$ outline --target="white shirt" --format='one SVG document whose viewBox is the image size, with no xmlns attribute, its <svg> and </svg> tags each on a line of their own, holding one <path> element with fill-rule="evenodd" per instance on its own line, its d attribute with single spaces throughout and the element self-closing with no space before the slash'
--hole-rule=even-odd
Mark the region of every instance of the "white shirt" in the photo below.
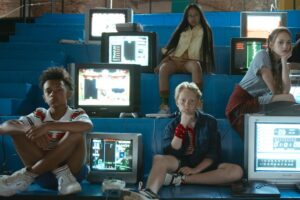
<svg viewBox="0 0 300 200">
<path fill-rule="evenodd" d="M 25 125 L 32 126 L 38 126 L 46 122 L 62 122 L 81 121 L 86 122 L 92 124 L 92 123 L 89 117 L 82 108 L 77 109 L 73 109 L 69 107 L 68 106 L 66 113 L 59 120 L 55 120 L 52 118 L 49 108 L 48 110 L 44 108 L 38 108 L 33 112 L 26 116 L 22 116 L 19 120 L 23 122 Z M 49 141 L 48 150 L 54 149 L 59 141 L 65 134 L 65 132 L 57 131 L 50 131 L 48 134 Z"/>
<path fill-rule="evenodd" d="M 173 56 L 177 57 L 181 57 L 187 49 L 188 53 L 188 57 L 189 59 L 200 60 L 200 50 L 202 45 L 203 37 L 203 30 L 202 26 L 198 25 L 191 29 L 189 26 L 188 30 L 185 31 L 180 34 L 180 38 L 177 46 L 174 52 Z"/>
</svg>

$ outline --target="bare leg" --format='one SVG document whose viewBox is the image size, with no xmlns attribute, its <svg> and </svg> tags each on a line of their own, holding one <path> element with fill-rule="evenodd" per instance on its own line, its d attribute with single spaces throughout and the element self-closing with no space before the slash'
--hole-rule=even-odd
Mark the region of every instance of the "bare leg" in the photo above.
<svg viewBox="0 0 300 200">
<path fill-rule="evenodd" d="M 208 185 L 217 184 L 225 184 L 233 182 L 241 179 L 243 175 L 243 171 L 241 167 L 237 165 L 228 163 L 221 163 L 216 170 L 214 170 L 207 172 L 192 175 L 188 176 L 185 177 L 185 181 L 186 183 L 195 184 L 210 184 Z"/>
<path fill-rule="evenodd" d="M 67 133 L 61 140 L 55 149 L 50 151 L 43 151 L 40 149 L 32 142 L 22 135 L 17 136 L 13 136 L 14 143 L 17 151 L 23 162 L 27 166 L 31 166 L 31 172 L 39 175 L 45 172 L 53 170 L 57 168 L 63 163 L 67 163 L 74 174 L 79 171 L 81 167 L 85 157 L 85 149 L 84 138 L 83 134 L 79 133 Z"/>
<path fill-rule="evenodd" d="M 198 86 L 201 91 L 202 89 L 203 82 L 202 77 L 202 71 L 200 63 L 197 61 L 188 61 L 184 64 L 184 68 L 190 73 L 191 73 L 192 77 L 192 81 Z"/>
<path fill-rule="evenodd" d="M 167 172 L 173 172 L 177 170 L 179 163 L 179 162 L 174 156 L 166 155 L 155 155 L 153 159 L 153 163 L 152 166 L 147 183 L 146 188 L 148 188 L 155 193 L 158 193 L 159 189 L 160 189 L 164 182 L 165 177 Z"/>
<path fill-rule="evenodd" d="M 38 147 L 35 143 L 28 139 L 27 138 L 25 135 L 21 134 L 12 134 L 11 136 L 13 140 L 16 151 L 20 157 L 20 158 L 25 166 L 31 166 L 35 164 L 38 160 L 42 159 L 45 153 L 42 149 Z"/>
<path fill-rule="evenodd" d="M 159 71 L 159 87 L 160 95 L 163 96 L 168 96 L 169 94 L 169 77 L 170 75 L 175 73 L 176 71 L 175 63 L 172 61 L 167 61 L 163 63 L 162 63 L 160 68 Z"/>
</svg>

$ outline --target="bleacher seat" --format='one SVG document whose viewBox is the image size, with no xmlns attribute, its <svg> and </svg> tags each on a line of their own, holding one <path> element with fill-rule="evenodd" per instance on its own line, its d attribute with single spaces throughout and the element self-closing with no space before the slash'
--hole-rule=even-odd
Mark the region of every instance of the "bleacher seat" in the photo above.
<svg viewBox="0 0 300 200">
<path fill-rule="evenodd" d="M 84 44 L 84 14 L 46 14 L 37 18 L 33 24 L 26 24 L 20 23 L 16 25 L 16 34 L 10 37 L 11 41 L 7 43 L 0 43 L 0 122 L 10 119 L 15 119 L 30 112 L 38 106 L 44 106 L 41 90 L 38 89 L 38 78 L 42 71 L 51 66 L 65 66 L 69 63 L 89 63 L 100 62 L 100 44 Z M 221 135 L 223 161 L 243 165 L 243 142 L 229 124 L 224 115 L 226 104 L 235 84 L 241 80 L 242 75 L 229 75 L 230 57 L 230 37 L 239 37 L 240 31 L 240 12 L 205 12 L 206 17 L 213 30 L 216 70 L 216 74 L 204 76 L 203 100 L 204 101 L 203 110 L 217 118 L 219 131 Z M 150 172 L 153 154 L 161 152 L 161 140 L 164 128 L 171 119 L 160 119 L 140 118 L 136 119 L 122 118 L 93 118 L 94 126 L 94 131 L 109 132 L 139 132 L 143 134 L 144 150 L 144 171 L 145 177 Z M 164 187 L 160 192 L 161 199 L 232 199 L 229 187 L 203 186 L 191 185 L 179 187 Z M 142 23 L 145 31 L 156 31 L 159 40 L 158 50 L 166 45 L 171 35 L 182 18 L 182 13 L 166 14 L 134 14 L 134 22 Z M 160 103 L 158 87 L 158 75 L 151 73 L 143 73 L 141 77 L 141 116 L 147 113 L 154 113 L 158 111 Z M 1 170 L 15 171 L 20 168 L 22 164 L 14 149 L 11 139 L 7 136 L 1 136 L 0 160 L 3 164 Z M 100 185 L 93 185 L 83 182 L 83 192 L 77 195 L 68 197 L 58 197 L 62 199 L 106 199 L 106 196 L 102 193 Z M 58 199 L 56 192 L 42 189 L 34 184 L 28 191 L 10 199 Z M 172 112 L 177 110 L 174 99 L 174 89 L 181 81 L 191 81 L 191 76 L 187 74 L 175 74 L 170 77 L 170 107 Z M 300 29 L 299 11 L 288 11 L 288 26 L 294 36 Z M 281 189 L 281 199 L 300 199 L 299 194 L 293 189 Z M 59 44 L 60 39 L 80 40 L 78 44 Z"/>
</svg>

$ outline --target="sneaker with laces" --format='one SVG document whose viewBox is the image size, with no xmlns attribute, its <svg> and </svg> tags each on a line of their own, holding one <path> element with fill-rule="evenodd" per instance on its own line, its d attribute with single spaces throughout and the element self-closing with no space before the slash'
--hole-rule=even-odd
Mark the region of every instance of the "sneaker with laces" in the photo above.
<svg viewBox="0 0 300 200">
<path fill-rule="evenodd" d="M 58 181 L 58 194 L 61 195 L 67 195 L 79 192 L 82 190 L 81 186 L 73 175 L 67 165 L 64 166 L 59 168 L 53 171 L 54 175 L 55 174 Z"/>
<path fill-rule="evenodd" d="M 171 185 L 180 186 L 182 183 L 185 177 L 186 176 L 175 173 L 172 174 L 168 173 L 167 173 L 165 177 L 164 183 L 163 185 L 167 186 Z"/>
<path fill-rule="evenodd" d="M 159 110 L 158 114 L 163 114 L 170 115 L 171 113 L 169 106 L 165 104 L 161 104 L 160 107 L 160 112 Z"/>
<path fill-rule="evenodd" d="M 34 179 L 37 175 L 34 174 L 30 172 L 25 168 L 22 168 L 22 169 L 15 172 L 12 175 L 8 176 L 1 176 L 0 179 L 0 196 L 4 196 L 7 197 L 12 196 L 19 192 L 25 191 L 31 184 L 34 180 Z"/>
<path fill-rule="evenodd" d="M 159 200 L 158 195 L 153 192 L 149 189 L 145 189 L 145 190 L 134 191 L 130 190 L 123 190 L 122 193 L 122 200 Z"/>
</svg>

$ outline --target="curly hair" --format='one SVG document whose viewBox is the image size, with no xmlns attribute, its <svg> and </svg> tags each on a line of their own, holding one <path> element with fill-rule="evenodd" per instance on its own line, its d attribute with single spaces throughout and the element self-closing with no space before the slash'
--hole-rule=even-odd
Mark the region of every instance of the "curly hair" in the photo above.
<svg viewBox="0 0 300 200">
<path fill-rule="evenodd" d="M 64 83 L 70 91 L 74 91 L 73 90 L 72 78 L 71 78 L 69 73 L 64 69 L 66 68 L 60 67 L 52 67 L 43 71 L 42 75 L 40 77 L 40 86 L 42 89 L 46 81 L 51 80 L 60 80 L 64 82 Z"/>
</svg>

